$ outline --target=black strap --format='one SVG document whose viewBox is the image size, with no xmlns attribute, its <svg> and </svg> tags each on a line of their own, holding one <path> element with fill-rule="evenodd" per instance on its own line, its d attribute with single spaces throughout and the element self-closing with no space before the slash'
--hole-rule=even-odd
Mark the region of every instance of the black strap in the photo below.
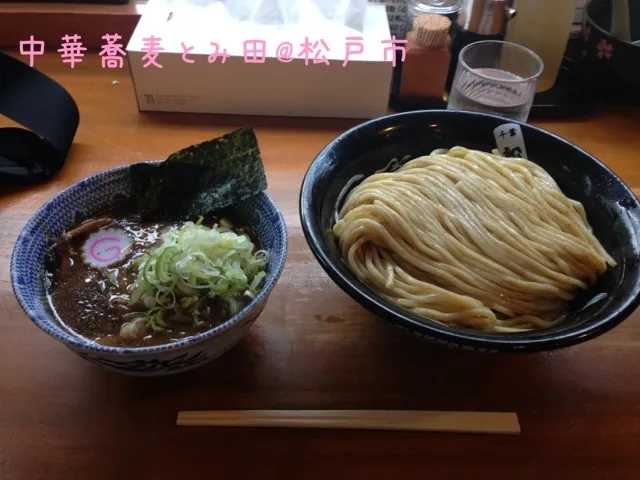
<svg viewBox="0 0 640 480">
<path fill-rule="evenodd" d="M 76 103 L 68 92 L 55 81 L 26 64 L 0 51 L 0 113 L 30 130 L 12 127 L 0 128 L 0 183 L 36 183 L 50 178 L 58 172 L 64 164 L 79 124 L 79 113 Z"/>
</svg>

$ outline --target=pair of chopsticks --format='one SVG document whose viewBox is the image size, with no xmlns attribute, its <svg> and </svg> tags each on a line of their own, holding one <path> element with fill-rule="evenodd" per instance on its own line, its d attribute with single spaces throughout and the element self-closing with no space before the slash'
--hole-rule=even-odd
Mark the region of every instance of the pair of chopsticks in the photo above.
<svg viewBox="0 0 640 480">
<path fill-rule="evenodd" d="M 178 413 L 177 426 L 257 427 L 304 428 L 316 428 L 427 431 L 477 433 L 520 434 L 520 427 L 516 413 L 487 412 L 363 410 L 226 410 L 210 411 L 182 411 Z"/>
</svg>

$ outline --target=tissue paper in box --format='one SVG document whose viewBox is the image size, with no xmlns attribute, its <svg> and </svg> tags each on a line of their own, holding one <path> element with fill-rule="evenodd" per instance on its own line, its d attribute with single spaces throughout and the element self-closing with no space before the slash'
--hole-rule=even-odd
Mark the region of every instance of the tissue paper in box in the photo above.
<svg viewBox="0 0 640 480">
<path fill-rule="evenodd" d="M 140 111 L 171 111 L 233 114 L 371 118 L 386 114 L 394 57 L 393 48 L 403 48 L 401 44 L 392 45 L 385 6 L 370 4 L 365 0 L 192 0 L 188 1 L 150 0 L 127 47 L 127 51 Z"/>
</svg>

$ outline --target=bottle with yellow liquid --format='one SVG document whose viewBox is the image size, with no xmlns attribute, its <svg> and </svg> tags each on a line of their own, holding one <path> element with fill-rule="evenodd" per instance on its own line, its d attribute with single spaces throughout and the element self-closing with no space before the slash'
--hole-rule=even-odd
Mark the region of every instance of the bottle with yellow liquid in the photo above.
<svg viewBox="0 0 640 480">
<path fill-rule="evenodd" d="M 538 83 L 537 92 L 542 92 L 550 89 L 555 84 L 570 35 L 576 8 L 576 0 L 514 0 L 513 7 L 517 13 L 508 25 L 505 40 L 522 45 L 532 50 L 541 58 L 544 65 L 544 69 Z"/>
</svg>

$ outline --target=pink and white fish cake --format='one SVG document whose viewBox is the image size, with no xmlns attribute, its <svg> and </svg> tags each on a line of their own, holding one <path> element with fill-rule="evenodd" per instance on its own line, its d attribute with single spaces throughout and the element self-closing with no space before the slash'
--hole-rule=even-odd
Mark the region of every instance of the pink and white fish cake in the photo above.
<svg viewBox="0 0 640 480">
<path fill-rule="evenodd" d="M 132 241 L 130 237 L 125 231 L 117 229 L 104 229 L 91 234 L 83 246 L 83 257 L 85 262 L 90 265 L 96 267 L 107 267 L 117 263 L 125 259 L 131 251 Z"/>
</svg>

